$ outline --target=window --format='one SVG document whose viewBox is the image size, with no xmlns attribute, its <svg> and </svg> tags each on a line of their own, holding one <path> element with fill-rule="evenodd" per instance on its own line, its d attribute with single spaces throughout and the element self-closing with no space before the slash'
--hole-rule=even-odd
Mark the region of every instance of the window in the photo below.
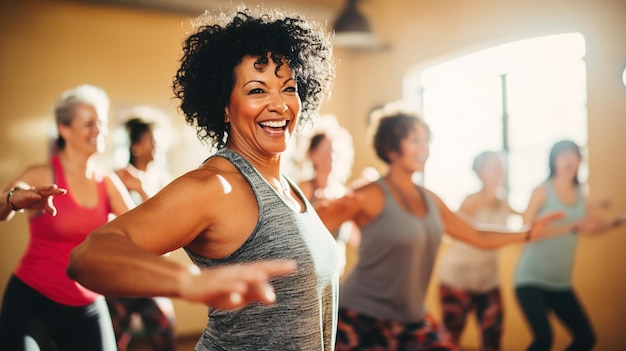
<svg viewBox="0 0 626 351">
<path fill-rule="evenodd" d="M 517 211 L 524 211 L 533 188 L 548 177 L 548 156 L 550 147 L 559 139 L 570 139 L 579 144 L 584 152 L 587 143 L 586 100 L 585 39 L 579 32 L 535 38 L 501 45 L 455 59 L 408 74 L 405 83 L 405 101 L 421 110 L 432 131 L 431 154 L 422 178 L 425 185 L 443 198 L 451 209 L 457 209 L 466 195 L 477 190 L 480 184 L 471 170 L 472 159 L 480 152 L 488 149 L 503 152 L 506 156 L 508 200 Z M 584 158 L 579 177 L 583 183 L 586 179 L 587 167 Z"/>
</svg>

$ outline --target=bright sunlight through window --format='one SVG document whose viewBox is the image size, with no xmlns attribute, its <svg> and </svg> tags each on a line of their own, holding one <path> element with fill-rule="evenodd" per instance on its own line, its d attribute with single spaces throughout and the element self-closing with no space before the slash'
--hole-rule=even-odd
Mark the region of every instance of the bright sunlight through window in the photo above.
<svg viewBox="0 0 626 351">
<path fill-rule="evenodd" d="M 477 190 L 480 183 L 470 169 L 474 156 L 487 149 L 503 152 L 506 156 L 508 200 L 517 211 L 524 211 L 533 188 L 548 177 L 548 152 L 553 143 L 561 139 L 570 139 L 576 142 L 585 150 L 587 142 L 585 47 L 584 37 L 578 33 L 568 33 L 524 40 L 494 47 L 410 73 L 405 80 L 405 100 L 420 110 L 432 130 L 431 153 L 422 179 L 425 185 L 443 198 L 451 209 L 456 210 L 466 195 Z M 582 159 L 580 181 L 586 182 L 587 165 Z"/>
</svg>

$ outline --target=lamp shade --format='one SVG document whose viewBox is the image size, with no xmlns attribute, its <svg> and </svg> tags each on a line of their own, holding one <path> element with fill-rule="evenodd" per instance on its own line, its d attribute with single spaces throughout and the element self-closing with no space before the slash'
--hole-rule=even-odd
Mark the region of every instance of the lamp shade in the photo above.
<svg viewBox="0 0 626 351">
<path fill-rule="evenodd" d="M 335 34 L 334 41 L 334 45 L 338 47 L 342 47 L 354 49 L 373 49 L 382 48 L 383 46 L 379 39 L 373 33 L 367 20 L 358 10 L 356 6 L 356 0 L 348 0 L 348 4 L 344 10 L 337 18 L 333 26 Z"/>
<path fill-rule="evenodd" d="M 356 0 L 349 0 L 348 5 L 345 9 L 339 16 L 336 20 L 333 27 L 336 32 L 357 32 L 370 33 L 371 29 L 369 24 L 364 16 L 357 10 L 356 5 Z"/>
</svg>

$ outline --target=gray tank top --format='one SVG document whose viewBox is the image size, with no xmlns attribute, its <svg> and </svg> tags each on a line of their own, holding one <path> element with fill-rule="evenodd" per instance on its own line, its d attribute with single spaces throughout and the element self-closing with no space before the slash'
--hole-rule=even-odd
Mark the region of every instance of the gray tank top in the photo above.
<svg viewBox="0 0 626 351">
<path fill-rule="evenodd" d="M 359 251 L 359 259 L 356 265 L 350 272 L 341 285 L 340 306 L 381 320 L 391 320 L 406 323 L 420 322 L 424 319 L 425 313 L 424 300 L 443 231 L 442 225 L 438 209 L 433 200 L 423 189 L 419 188 L 426 202 L 427 214 L 423 217 L 418 217 L 402 209 L 394 199 L 384 179 L 380 178 L 377 182 L 385 194 L 385 203 L 382 211 L 378 217 L 361 229 L 362 235 Z"/>
<path fill-rule="evenodd" d="M 195 351 L 225 350 L 333 350 L 335 341 L 338 287 L 338 265 L 337 250 L 334 239 L 298 188 L 289 182 L 292 188 L 305 203 L 306 209 L 303 213 L 294 212 L 275 191 L 245 159 L 229 149 L 222 149 L 211 157 L 219 156 L 227 159 L 237 168 L 249 183 L 256 196 L 259 210 L 258 223 L 246 242 L 231 255 L 223 259 L 210 259 L 200 256 L 185 248 L 192 261 L 201 268 L 266 259 L 293 259 L 297 261 L 297 273 L 289 276 L 276 278 L 271 281 L 276 293 L 276 303 L 272 305 L 255 304 L 233 311 L 227 311 L 210 308 L 208 324 L 196 346 Z"/>
</svg>

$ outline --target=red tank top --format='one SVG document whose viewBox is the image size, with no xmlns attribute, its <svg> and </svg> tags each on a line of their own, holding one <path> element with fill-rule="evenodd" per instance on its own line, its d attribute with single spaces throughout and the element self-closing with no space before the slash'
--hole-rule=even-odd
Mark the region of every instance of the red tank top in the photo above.
<svg viewBox="0 0 626 351">
<path fill-rule="evenodd" d="M 57 156 L 51 158 L 51 162 L 54 172 L 54 179 L 59 187 L 68 189 L 67 194 L 55 197 L 54 203 L 58 211 L 55 217 L 45 214 L 39 216 L 29 221 L 30 233 L 30 240 L 26 251 L 14 273 L 25 283 L 53 301 L 70 306 L 83 306 L 94 302 L 100 295 L 85 288 L 67 276 L 66 271 L 71 250 L 81 243 L 90 232 L 99 226 L 106 223 L 111 212 L 104 183 L 101 176 L 96 177 L 99 201 L 95 208 L 85 208 L 75 202 L 72 196 L 72 190 L 68 187 L 61 164 Z"/>
</svg>

